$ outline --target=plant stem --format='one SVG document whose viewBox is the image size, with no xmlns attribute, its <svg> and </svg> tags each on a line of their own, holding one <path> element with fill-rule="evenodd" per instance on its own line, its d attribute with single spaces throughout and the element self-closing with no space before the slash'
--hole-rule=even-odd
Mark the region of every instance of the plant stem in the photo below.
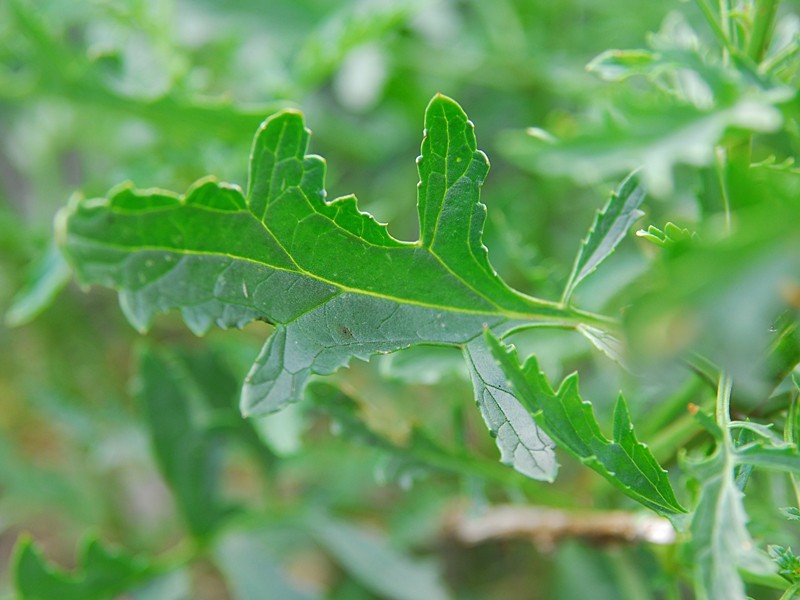
<svg viewBox="0 0 800 600">
<path fill-rule="evenodd" d="M 697 4 L 714 34 L 723 48 L 730 55 L 738 54 L 736 48 L 732 45 L 731 41 L 722 28 L 714 12 L 705 0 L 695 0 L 696 5 Z"/>
<path fill-rule="evenodd" d="M 720 374 L 716 402 L 716 422 L 722 431 L 726 454 L 728 457 L 732 456 L 733 448 L 733 443 L 730 434 L 729 426 L 730 422 L 730 403 L 732 387 L 732 381 L 727 372 L 723 371 Z"/>
<path fill-rule="evenodd" d="M 747 55 L 757 64 L 761 63 L 770 44 L 774 30 L 777 12 L 781 0 L 756 0 L 755 14 L 747 52 Z"/>
<path fill-rule="evenodd" d="M 718 0 L 719 18 L 720 27 L 723 32 L 732 45 L 734 45 L 734 39 L 731 25 L 729 0 Z M 726 47 L 723 52 L 723 59 L 725 64 L 728 64 L 731 59 Z"/>
<path fill-rule="evenodd" d="M 795 394 L 793 398 L 787 415 L 787 419 L 785 427 L 784 436 L 785 441 L 791 444 L 798 444 L 798 422 L 800 422 L 800 398 Z M 798 477 L 790 473 L 789 476 L 795 496 L 795 500 L 798 507 L 800 507 L 800 481 L 798 481 Z"/>
<path fill-rule="evenodd" d="M 731 230 L 731 209 L 727 183 L 725 175 L 726 157 L 726 151 L 722 148 L 718 146 L 715 150 L 715 169 L 718 178 L 724 209 L 726 234 L 729 234 Z"/>
</svg>

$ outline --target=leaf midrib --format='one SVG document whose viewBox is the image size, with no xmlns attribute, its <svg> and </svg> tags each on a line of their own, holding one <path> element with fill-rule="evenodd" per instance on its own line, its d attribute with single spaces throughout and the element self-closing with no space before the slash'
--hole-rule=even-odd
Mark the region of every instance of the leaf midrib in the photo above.
<svg viewBox="0 0 800 600">
<path fill-rule="evenodd" d="M 281 267 L 271 265 L 248 258 L 214 251 L 199 251 L 147 245 L 136 246 L 136 251 L 149 251 L 162 252 L 181 255 L 224 257 L 279 271 L 302 275 L 338 288 L 343 292 L 372 297 L 403 304 L 463 314 L 495 316 L 500 316 L 510 320 L 517 320 L 550 319 L 556 324 L 560 319 L 552 319 L 549 315 L 499 310 L 495 311 L 475 310 L 423 302 L 416 300 L 389 295 L 351 287 L 308 272 L 299 268 L 295 271 Z M 82 238 L 86 244 L 105 247 L 127 253 L 131 252 L 130 247 L 90 239 Z M 561 320 L 565 323 L 576 318 L 565 313 Z M 553 304 L 554 309 L 560 308 Z"/>
<path fill-rule="evenodd" d="M 289 251 L 267 224 L 257 218 L 248 207 L 235 210 L 223 210 L 203 204 L 187 204 L 186 200 L 190 197 L 190 193 L 178 198 L 175 205 L 148 207 L 138 210 L 122 209 L 114 206 L 109 202 L 104 208 L 111 213 L 127 217 L 139 215 L 168 212 L 185 207 L 227 215 L 245 214 L 261 225 L 297 269 L 292 270 L 258 261 L 251 258 L 207 250 L 199 251 L 183 248 L 175 248 L 147 245 L 136 246 L 137 251 L 154 251 L 199 256 L 214 256 L 225 257 L 285 272 L 294 273 L 334 286 L 345 292 L 378 298 L 408 305 L 465 314 L 501 316 L 509 320 L 536 320 L 547 319 L 556 323 L 576 320 L 574 316 L 567 314 L 556 316 L 533 312 L 529 313 L 507 310 L 466 281 L 459 275 L 431 248 L 424 247 L 421 241 L 411 242 L 396 240 L 402 246 L 424 250 L 431 256 L 464 287 L 494 306 L 496 310 L 474 310 L 420 301 L 351 287 L 310 272 L 299 265 Z M 92 239 L 90 243 L 130 253 L 130 247 Z M 534 301 L 556 311 L 564 311 L 559 305 L 535 298 Z M 380 249 L 387 248 L 373 243 L 366 239 L 358 237 L 360 241 L 373 248 Z M 312 213 L 329 221 L 333 227 L 342 228 L 324 214 L 315 211 Z M 506 288 L 513 294 L 527 302 L 532 299 L 510 288 Z M 302 188 L 294 185 L 297 189 L 313 209 L 313 206 Z M 349 231 L 343 230 L 348 235 L 352 235 Z M 240 190 L 238 186 L 230 186 Z"/>
</svg>

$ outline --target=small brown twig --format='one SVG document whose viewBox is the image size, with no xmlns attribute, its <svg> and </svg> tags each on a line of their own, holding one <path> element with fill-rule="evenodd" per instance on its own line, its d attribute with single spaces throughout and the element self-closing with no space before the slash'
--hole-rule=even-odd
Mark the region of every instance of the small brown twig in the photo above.
<svg viewBox="0 0 800 600">
<path fill-rule="evenodd" d="M 463 544 L 474 545 L 489 541 L 528 538 L 542 551 L 551 551 L 562 538 L 579 538 L 600 544 L 645 542 L 655 544 L 672 544 L 676 538 L 675 530 L 667 519 L 653 515 L 621 511 L 574 511 L 532 506 L 502 505 L 488 508 L 479 516 L 463 510 L 454 512 L 450 518 L 446 530 L 450 537 Z"/>
</svg>

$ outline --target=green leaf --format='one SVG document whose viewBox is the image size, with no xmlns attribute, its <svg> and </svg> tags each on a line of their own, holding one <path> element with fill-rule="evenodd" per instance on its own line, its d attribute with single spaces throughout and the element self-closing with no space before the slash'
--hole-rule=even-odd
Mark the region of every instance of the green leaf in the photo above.
<svg viewBox="0 0 800 600">
<path fill-rule="evenodd" d="M 495 481 L 505 485 L 519 484 L 513 473 L 493 461 L 483 460 L 472 454 L 443 447 L 419 426 L 414 426 L 406 444 L 401 444 L 371 429 L 362 417 L 360 403 L 334 386 L 321 382 L 313 382 L 309 388 L 310 399 L 323 411 L 335 420 L 349 440 L 378 448 L 392 456 L 404 467 L 415 470 L 421 467 L 489 481 Z M 537 489 L 538 493 L 542 494 L 542 489 Z"/>
<path fill-rule="evenodd" d="M 757 550 L 746 526 L 748 519 L 742 500 L 743 494 L 737 486 L 734 478 L 732 461 L 725 459 L 723 451 L 711 461 L 712 471 L 703 475 L 701 495 L 693 516 L 690 529 L 692 537 L 691 542 L 695 564 L 695 590 L 701 600 L 745 600 L 747 596 L 738 570 L 743 569 L 754 573 L 765 574 L 775 572 L 764 554 Z"/>
<path fill-rule="evenodd" d="M 87 538 L 79 554 L 77 570 L 73 573 L 66 572 L 50 564 L 30 539 L 23 538 L 18 544 L 15 552 L 12 566 L 15 585 L 19 600 L 106 600 L 126 591 L 154 576 L 154 572 L 147 560 L 111 550 L 104 546 L 96 538 Z"/>
<path fill-rule="evenodd" d="M 135 393 L 142 407 L 159 468 L 173 492 L 176 502 L 189 529 L 195 536 L 202 538 L 214 532 L 219 525 L 232 511 L 232 507 L 226 504 L 221 497 L 221 460 L 225 439 L 218 425 L 226 419 L 238 417 L 234 405 L 236 386 L 235 381 L 226 381 L 225 373 L 213 365 L 205 365 L 204 369 L 192 369 L 192 364 L 175 356 L 145 348 L 140 352 L 138 377 Z M 214 382 L 203 386 L 199 373 L 210 374 Z M 213 405 L 227 401 L 227 411 Z"/>
<path fill-rule="evenodd" d="M 558 469 L 554 451 L 555 445 L 548 435 L 535 424 L 530 414 L 515 396 L 503 372 L 498 366 L 484 340 L 479 338 L 465 347 L 464 351 L 470 370 L 477 403 L 483 418 L 501 452 L 501 462 L 512 466 L 518 471 L 535 479 L 550 481 L 555 479 Z"/>
<path fill-rule="evenodd" d="M 634 76 L 650 74 L 653 70 L 661 64 L 660 56 L 652 51 L 643 49 L 630 49 L 626 50 L 612 49 L 603 52 L 592 60 L 586 67 L 587 71 L 595 73 L 604 80 L 611 81 L 620 81 Z"/>
<path fill-rule="evenodd" d="M 339 68 L 351 51 L 370 42 L 384 40 L 393 32 L 406 23 L 419 2 L 389 2 L 352 4 L 344 9 L 336 12 L 322 23 L 315 32 L 307 36 L 304 44 L 297 55 L 295 65 L 300 81 L 307 86 L 311 87 L 326 78 Z"/>
<path fill-rule="evenodd" d="M 39 259 L 31 266 L 26 285 L 13 298 L 12 303 L 5 315 L 5 322 L 9 327 L 21 326 L 31 321 L 50 305 L 70 280 L 71 274 L 69 267 L 55 243 L 51 243 Z"/>
<path fill-rule="evenodd" d="M 487 210 L 478 197 L 489 165 L 485 155 L 477 150 L 473 126 L 456 102 L 438 94 L 430 103 L 425 114 L 426 133 L 418 166 L 421 181 L 418 188 L 419 242 L 399 242 L 369 215 L 358 211 L 353 195 L 326 202 L 324 189 L 325 161 L 306 152 L 309 134 L 298 111 L 286 111 L 268 119 L 257 132 L 252 151 L 248 191 L 209 179 L 198 181 L 184 197 L 158 190 L 136 191 L 129 184 L 113 191 L 108 199 L 75 201 L 60 214 L 58 228 L 63 247 L 80 281 L 118 288 L 123 311 L 134 326 L 145 331 L 157 313 L 179 308 L 188 326 L 199 335 L 214 325 L 240 327 L 257 318 L 275 324 L 275 330 L 247 375 L 240 403 L 244 415 L 272 412 L 300 398 L 311 374 L 330 374 L 354 357 L 363 359 L 422 343 L 464 346 L 480 337 L 485 326 L 500 335 L 512 329 L 546 324 L 572 326 L 585 322 L 603 325 L 598 318 L 521 294 L 508 287 L 492 269 L 481 236 Z M 528 417 L 517 428 L 536 428 Z M 480 386 L 475 397 L 484 402 Z"/>
<path fill-rule="evenodd" d="M 637 236 L 643 238 L 660 247 L 665 247 L 685 240 L 696 239 L 697 237 L 696 233 L 691 232 L 686 228 L 681 228 L 671 222 L 667 222 L 663 231 L 655 226 L 651 225 L 645 230 L 641 229 L 636 232 Z"/>
<path fill-rule="evenodd" d="M 627 233 L 632 224 L 645 213 L 638 209 L 644 198 L 645 192 L 636 175 L 631 173 L 610 197 L 603 209 L 597 213 L 588 235 L 581 245 L 563 294 L 562 301 L 567 303 L 578 284 L 596 269 L 599 264 L 609 256 Z"/>
<path fill-rule="evenodd" d="M 626 357 L 627 350 L 623 341 L 607 330 L 587 325 L 579 325 L 576 329 L 596 348 L 602 352 L 607 356 L 625 368 L 628 368 Z"/>
<path fill-rule="evenodd" d="M 539 425 L 558 445 L 604 477 L 627 495 L 665 517 L 675 517 L 686 512 L 676 499 L 666 472 L 662 469 L 647 446 L 639 442 L 634 433 L 627 406 L 622 396 L 618 398 L 614 412 L 613 439 L 609 440 L 601 432 L 590 404 L 579 396 L 577 374 L 570 375 L 562 383 L 556 393 L 552 390 L 535 357 L 531 356 L 524 365 L 520 365 L 515 349 L 507 347 L 488 331 L 486 338 L 493 355 L 508 378 L 520 399 Z"/>
<path fill-rule="evenodd" d="M 772 132 L 782 125 L 782 115 L 769 98 L 747 98 L 728 106 L 707 110 L 699 110 L 693 107 L 677 105 L 664 112 L 643 111 L 638 113 L 631 110 L 621 129 L 618 125 L 581 128 L 583 132 L 577 137 L 552 143 L 542 141 L 541 134 L 533 135 L 523 132 L 510 132 L 502 136 L 500 147 L 507 158 L 524 169 L 551 176 L 557 175 L 568 176 L 581 184 L 592 183 L 638 169 L 642 180 L 650 192 L 662 198 L 672 192 L 673 184 L 673 168 L 681 163 L 699 167 L 713 164 L 715 146 L 727 130 L 734 128 L 757 132 Z"/>
<path fill-rule="evenodd" d="M 796 507 L 784 507 L 780 509 L 781 514 L 789 521 L 800 521 L 800 509 Z"/>
<path fill-rule="evenodd" d="M 764 447 L 759 444 L 753 444 L 743 448 L 737 448 L 734 454 L 734 460 L 739 464 L 749 465 L 784 471 L 795 475 L 796 476 L 800 475 L 800 454 L 795 446 L 774 447 Z"/>
<path fill-rule="evenodd" d="M 779 545 L 770 545 L 768 548 L 768 553 L 771 559 L 775 562 L 779 569 L 779 574 L 791 583 L 796 583 L 800 582 L 800 558 L 794 555 L 791 548 L 786 548 Z"/>
<path fill-rule="evenodd" d="M 309 600 L 313 597 L 296 589 L 287 580 L 276 560 L 255 533 L 230 532 L 216 542 L 214 550 L 215 561 L 225 576 L 232 594 L 232 600 Z"/>
<path fill-rule="evenodd" d="M 407 556 L 391 547 L 388 541 L 373 533 L 352 524 L 323 517 L 311 517 L 308 523 L 309 532 L 330 554 L 340 565 L 363 585 L 381 597 L 390 600 L 445 600 L 451 597 L 432 563 Z"/>
<path fill-rule="evenodd" d="M 432 385 L 455 378 L 467 379 L 467 369 L 462 356 L 452 348 L 440 346 L 419 345 L 400 352 L 390 354 L 380 360 L 380 373 L 387 378 L 400 380 L 408 384 L 415 384 Z"/>
</svg>

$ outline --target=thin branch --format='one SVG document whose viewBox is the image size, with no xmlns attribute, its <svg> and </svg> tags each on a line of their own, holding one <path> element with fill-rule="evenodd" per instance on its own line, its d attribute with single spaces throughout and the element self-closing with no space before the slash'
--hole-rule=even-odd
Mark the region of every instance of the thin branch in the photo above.
<svg viewBox="0 0 800 600">
<path fill-rule="evenodd" d="M 755 14 L 750 39 L 747 51 L 748 56 L 758 64 L 762 61 L 767 50 L 771 42 L 774 30 L 777 12 L 781 0 L 756 0 Z"/>
<path fill-rule="evenodd" d="M 450 518 L 447 528 L 450 537 L 466 545 L 475 545 L 489 541 L 515 539 L 530 539 L 540 550 L 550 551 L 558 541 L 567 538 L 579 538 L 598 543 L 636 543 L 643 542 L 665 545 L 674 543 L 676 539 L 675 529 L 667 519 L 653 515 L 622 511 L 574 511 L 543 507 L 507 505 L 493 506 L 478 516 L 465 512 L 456 513 Z"/>
</svg>

